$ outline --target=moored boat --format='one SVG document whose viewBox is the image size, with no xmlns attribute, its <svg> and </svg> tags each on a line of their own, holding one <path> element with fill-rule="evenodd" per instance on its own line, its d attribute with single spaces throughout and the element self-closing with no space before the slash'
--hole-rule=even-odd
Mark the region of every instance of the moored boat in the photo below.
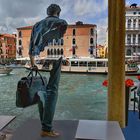
<svg viewBox="0 0 140 140">
<path fill-rule="evenodd" d="M 10 74 L 10 72 L 14 69 L 10 68 L 9 68 L 5 66 L 0 66 L 0 74 Z"/>
</svg>

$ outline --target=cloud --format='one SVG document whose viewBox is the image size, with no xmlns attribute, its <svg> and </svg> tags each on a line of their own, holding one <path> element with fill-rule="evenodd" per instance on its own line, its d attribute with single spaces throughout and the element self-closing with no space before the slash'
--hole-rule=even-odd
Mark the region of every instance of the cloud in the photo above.
<svg viewBox="0 0 140 140">
<path fill-rule="evenodd" d="M 126 3 L 126 5 L 130 5 L 130 3 L 131 5 L 130 0 L 128 0 L 124 3 Z"/>
<path fill-rule="evenodd" d="M 24 1 L 20 0 L 0 0 L 0 6 L 2 14 L 1 12 L 0 16 L 16 18 L 24 18 L 33 17 L 37 15 L 39 10 L 40 10 L 41 6 L 42 0 L 22 0 Z"/>
<path fill-rule="evenodd" d="M 99 14 L 100 14 L 106 10 L 108 5 L 108 0 L 101 1 L 99 0 L 87 0 L 89 1 L 85 0 L 76 0 L 75 4 L 74 5 L 74 10 L 76 15 L 79 16 L 85 16 L 85 15 L 87 16 L 94 17 L 98 15 Z"/>
<path fill-rule="evenodd" d="M 130 5 L 134 3 L 137 3 L 139 6 L 140 2 L 139 0 L 126 0 L 126 5 Z"/>
<path fill-rule="evenodd" d="M 106 16 L 106 18 L 99 20 L 97 28 L 97 33 L 98 37 L 97 35 L 98 43 L 99 44 L 104 45 L 105 42 L 107 38 L 107 33 L 108 23 L 108 19 Z"/>
<path fill-rule="evenodd" d="M 0 0 L 0 33 L 5 33 L 3 32 L 11 33 L 17 30 L 16 29 L 16 28 L 24 26 L 32 25 L 38 21 L 46 17 L 46 8 L 52 3 L 54 3 L 59 4 L 62 10 L 60 18 L 63 18 L 67 20 L 70 24 L 80 20 L 84 22 L 85 23 L 98 24 L 98 20 L 102 18 L 104 18 L 103 15 L 107 10 L 108 0 Z M 101 29 L 98 29 L 99 30 L 104 29 L 102 26 Z M 97 25 L 99 27 L 97 28 L 101 27 Z"/>
</svg>

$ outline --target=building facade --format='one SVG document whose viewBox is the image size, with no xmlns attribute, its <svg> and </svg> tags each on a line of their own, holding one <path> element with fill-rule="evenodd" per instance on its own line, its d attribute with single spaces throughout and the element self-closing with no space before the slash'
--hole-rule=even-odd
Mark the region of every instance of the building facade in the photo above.
<svg viewBox="0 0 140 140">
<path fill-rule="evenodd" d="M 16 58 L 16 36 L 15 35 L 7 34 L 0 34 L 0 58 L 5 59 L 5 58 L 14 59 Z"/>
<path fill-rule="evenodd" d="M 40 54 L 40 57 L 57 57 L 61 56 L 66 57 L 91 57 L 96 56 L 97 37 L 97 26 L 93 24 L 83 24 L 83 23 L 79 21 L 72 25 L 68 25 L 68 27 L 65 34 L 64 35 L 63 39 L 62 37 L 57 43 L 56 40 L 53 40 L 53 42 L 49 44 L 45 47 L 45 51 Z M 30 39 L 32 28 L 32 26 L 27 26 L 29 27 L 25 27 L 17 28 L 17 54 L 17 58 L 24 57 L 28 57 L 28 51 L 29 47 Z"/>
<path fill-rule="evenodd" d="M 106 53 L 105 46 L 101 45 L 97 45 L 97 57 L 100 58 L 105 58 L 106 57 Z"/>
<path fill-rule="evenodd" d="M 126 46 L 126 55 L 129 56 L 140 56 L 140 6 L 137 6 L 137 4 L 133 4 L 131 5 L 126 7 L 126 40 L 125 38 Z"/>
</svg>

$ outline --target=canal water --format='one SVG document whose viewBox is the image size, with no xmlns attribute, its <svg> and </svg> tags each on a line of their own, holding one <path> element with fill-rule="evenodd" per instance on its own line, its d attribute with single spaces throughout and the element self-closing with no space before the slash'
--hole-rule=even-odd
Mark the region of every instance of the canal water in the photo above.
<svg viewBox="0 0 140 140">
<path fill-rule="evenodd" d="M 95 75 L 73 74 L 61 74 L 61 78 L 59 86 L 59 95 L 54 119 L 64 120 L 75 119 L 95 119 L 102 120 L 106 119 L 107 113 L 107 88 L 102 86 L 102 82 L 108 77 L 105 75 Z M 16 119 L 8 126 L 12 129 L 15 129 L 20 126 L 23 122 L 30 118 L 39 118 L 38 109 L 37 105 L 34 105 L 30 107 L 23 109 L 21 108 L 17 108 L 15 104 L 16 96 L 16 90 L 18 79 L 19 81 L 21 77 L 26 76 L 30 72 L 25 69 L 14 69 L 10 75 L 0 75 L 0 115 L 16 115 Z M 42 75 L 47 75 L 45 76 L 49 77 L 49 73 L 45 72 L 42 72 Z"/>
</svg>

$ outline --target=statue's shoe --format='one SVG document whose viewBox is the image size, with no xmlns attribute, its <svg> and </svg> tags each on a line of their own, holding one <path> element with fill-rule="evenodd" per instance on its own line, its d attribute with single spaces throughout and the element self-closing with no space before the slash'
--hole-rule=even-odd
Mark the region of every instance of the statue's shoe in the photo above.
<svg viewBox="0 0 140 140">
<path fill-rule="evenodd" d="M 42 136 L 40 137 L 57 137 L 61 135 L 59 133 L 52 130 L 53 131 L 42 131 L 40 135 Z"/>
</svg>

